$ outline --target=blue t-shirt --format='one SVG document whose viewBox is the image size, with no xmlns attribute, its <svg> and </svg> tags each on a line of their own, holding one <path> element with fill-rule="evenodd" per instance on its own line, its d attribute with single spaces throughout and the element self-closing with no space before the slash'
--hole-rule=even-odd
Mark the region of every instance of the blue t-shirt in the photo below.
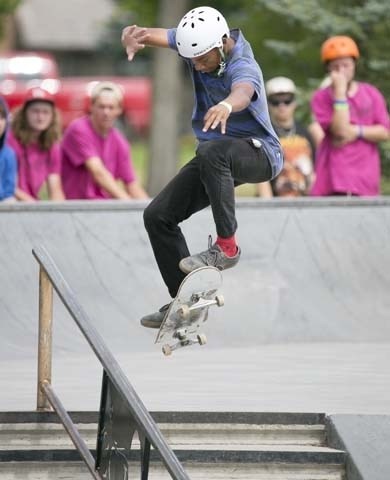
<svg viewBox="0 0 390 480">
<path fill-rule="evenodd" d="M 192 118 L 192 126 L 197 139 L 201 141 L 223 138 L 227 136 L 239 138 L 253 138 L 260 141 L 271 164 L 273 177 L 279 173 L 283 165 L 283 155 L 279 140 L 272 126 L 269 115 L 262 73 L 260 68 L 254 57 L 250 45 L 239 30 L 233 30 L 229 33 L 235 41 L 235 45 L 226 60 L 226 68 L 223 74 L 219 77 L 213 74 L 199 72 L 195 70 L 190 59 L 184 58 L 190 70 L 194 86 L 195 100 Z M 254 86 L 255 93 L 250 105 L 242 111 L 232 113 L 228 119 L 225 136 L 219 129 L 203 131 L 203 119 L 206 113 L 210 108 L 226 98 L 231 92 L 232 85 L 243 82 L 250 83 Z M 168 40 L 170 48 L 177 51 L 176 40 L 176 29 L 168 29 Z"/>
</svg>

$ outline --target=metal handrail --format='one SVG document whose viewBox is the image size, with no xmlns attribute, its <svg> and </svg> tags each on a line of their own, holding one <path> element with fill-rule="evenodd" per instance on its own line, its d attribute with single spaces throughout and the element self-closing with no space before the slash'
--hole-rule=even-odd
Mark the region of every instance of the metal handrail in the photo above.
<svg viewBox="0 0 390 480">
<path fill-rule="evenodd" d="M 189 480 L 189 477 L 174 453 L 166 441 L 157 425 L 137 394 L 115 358 L 105 344 L 104 340 L 91 323 L 86 313 L 78 301 L 75 295 L 44 246 L 38 246 L 33 248 L 33 254 L 40 266 L 39 321 L 38 387 L 37 404 L 37 410 L 48 410 L 53 403 L 49 399 L 50 393 L 54 393 L 50 386 L 51 382 L 52 339 L 53 297 L 52 292 L 53 288 L 84 336 L 102 365 L 104 370 L 115 387 L 132 415 L 137 427 L 155 449 L 159 452 L 161 459 L 171 476 L 175 480 Z M 83 454 L 76 445 L 81 455 Z M 62 420 L 60 413 L 56 410 Z M 84 461 L 89 465 L 83 456 Z"/>
</svg>

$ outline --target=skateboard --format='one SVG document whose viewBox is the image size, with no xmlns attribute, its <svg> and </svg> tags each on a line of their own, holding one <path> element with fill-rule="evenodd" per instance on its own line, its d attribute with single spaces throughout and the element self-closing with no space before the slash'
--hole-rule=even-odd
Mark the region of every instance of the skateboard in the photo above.
<svg viewBox="0 0 390 480">
<path fill-rule="evenodd" d="M 175 350 L 179 348 L 195 344 L 203 345 L 208 342 L 205 335 L 199 332 L 202 326 L 208 317 L 208 312 L 210 307 L 216 305 L 220 307 L 224 305 L 224 297 L 218 293 L 222 283 L 222 274 L 217 268 L 205 266 L 197 269 L 193 271 L 185 277 L 180 286 L 177 295 L 173 300 L 163 320 L 156 338 L 155 343 L 160 343 L 167 341 L 176 340 L 173 344 L 167 343 L 162 346 L 163 355 L 170 355 Z"/>
</svg>

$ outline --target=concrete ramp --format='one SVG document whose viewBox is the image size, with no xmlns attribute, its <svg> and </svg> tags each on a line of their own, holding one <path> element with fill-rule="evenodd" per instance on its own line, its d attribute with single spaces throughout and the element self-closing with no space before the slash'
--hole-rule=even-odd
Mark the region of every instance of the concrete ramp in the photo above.
<svg viewBox="0 0 390 480">
<path fill-rule="evenodd" d="M 211 348 L 292 342 L 388 342 L 390 338 L 390 202 L 384 199 L 370 200 L 352 199 L 281 201 L 239 200 L 237 211 L 239 224 L 238 237 L 243 253 L 238 267 L 224 273 L 225 308 L 213 308 L 206 330 Z M 33 246 L 43 244 L 48 250 L 99 331 L 115 351 L 141 351 L 153 349 L 153 332 L 139 327 L 139 317 L 167 302 L 168 297 L 154 260 L 142 220 L 143 203 L 95 202 L 70 202 L 62 204 L 52 204 L 0 206 L 0 279 L 1 359 L 10 356 L 30 356 L 36 350 L 38 306 L 38 266 L 31 253 Z M 84 351 L 87 347 L 65 309 L 55 301 L 55 349 L 62 351 Z M 211 213 L 208 208 L 182 225 L 192 252 L 206 248 L 208 233 L 215 234 Z"/>
</svg>

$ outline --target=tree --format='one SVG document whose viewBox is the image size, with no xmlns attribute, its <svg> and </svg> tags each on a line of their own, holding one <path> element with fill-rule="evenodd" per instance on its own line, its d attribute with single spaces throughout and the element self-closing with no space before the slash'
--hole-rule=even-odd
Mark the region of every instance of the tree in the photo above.
<svg viewBox="0 0 390 480">
<path fill-rule="evenodd" d="M 21 0 L 1 0 L 0 5 L 0 39 L 1 39 L 4 33 L 4 22 L 7 16 L 13 12 L 17 7 L 20 3 Z"/>
<path fill-rule="evenodd" d="M 181 77 L 180 62 L 177 56 L 164 49 L 154 49 L 152 73 L 153 82 L 152 125 L 150 138 L 147 189 L 152 196 L 161 190 L 176 173 L 178 164 L 178 150 L 179 110 L 182 78 Z M 165 0 L 145 2 L 136 2 L 124 0 L 120 3 L 131 9 L 132 5 L 137 14 L 134 20 L 139 20 L 141 25 L 154 26 L 168 28 L 176 25 L 183 14 L 188 8 L 189 0 Z"/>
<path fill-rule="evenodd" d="M 352 36 L 358 43 L 362 55 L 358 67 L 359 78 L 373 83 L 388 97 L 390 97 L 390 61 L 386 47 L 390 33 L 390 10 L 387 3 L 380 0 L 346 0 L 340 4 L 339 0 L 303 0 L 299 2 L 292 0 L 245 0 L 239 2 L 241 10 L 240 25 L 245 31 L 246 36 L 251 43 L 256 56 L 261 64 L 266 79 L 276 75 L 291 76 L 302 89 L 313 90 L 325 73 L 320 62 L 320 46 L 325 39 L 332 35 L 344 34 Z M 243 8 L 250 11 L 251 15 L 242 15 Z"/>
<path fill-rule="evenodd" d="M 177 172 L 178 156 L 179 107 L 180 103 L 182 78 L 181 77 L 180 62 L 177 56 L 165 49 L 154 49 L 153 64 L 153 101 L 152 128 L 150 142 L 150 152 L 148 186 L 148 192 L 152 195 L 157 194 Z M 157 25 L 164 26 L 175 25 L 182 13 L 186 8 L 186 0 L 161 0 L 159 4 L 158 13 L 159 20 Z"/>
</svg>

